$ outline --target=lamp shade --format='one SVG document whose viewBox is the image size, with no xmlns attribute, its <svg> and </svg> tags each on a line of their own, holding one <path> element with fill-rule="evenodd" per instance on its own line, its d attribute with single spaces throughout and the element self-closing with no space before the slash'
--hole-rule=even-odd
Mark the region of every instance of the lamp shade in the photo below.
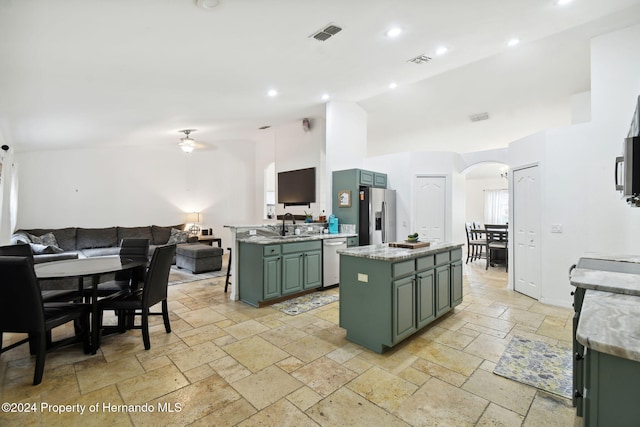
<svg viewBox="0 0 640 427">
<path fill-rule="evenodd" d="M 185 222 L 188 223 L 193 223 L 195 224 L 200 222 L 200 214 L 201 213 L 197 212 L 186 213 L 186 218 Z"/>
</svg>

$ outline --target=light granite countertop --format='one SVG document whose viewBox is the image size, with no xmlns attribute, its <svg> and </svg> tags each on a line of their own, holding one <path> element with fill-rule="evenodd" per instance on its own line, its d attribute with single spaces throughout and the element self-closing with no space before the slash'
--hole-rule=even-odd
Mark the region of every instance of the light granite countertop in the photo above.
<svg viewBox="0 0 640 427">
<path fill-rule="evenodd" d="M 640 362 L 640 299 L 636 296 L 593 290 L 586 290 L 576 335 L 577 340 L 584 346 L 597 351 Z"/>
<path fill-rule="evenodd" d="M 573 286 L 590 290 L 595 290 L 636 296 L 640 296 L 640 274 L 623 273 L 607 271 L 584 269 L 576 268 L 571 274 L 570 282 Z"/>
<path fill-rule="evenodd" d="M 448 243 L 433 243 L 429 246 L 423 248 L 411 249 L 391 247 L 387 244 L 374 245 L 354 247 L 346 249 L 338 250 L 338 254 L 342 255 L 387 261 L 399 261 L 405 259 L 409 259 L 416 258 L 449 250 L 462 247 L 464 244 Z"/>
<path fill-rule="evenodd" d="M 271 235 L 257 235 L 244 238 L 239 238 L 238 242 L 258 244 L 262 245 L 287 243 L 308 241 L 329 239 L 336 238 L 340 238 L 357 237 L 357 234 L 351 233 L 345 233 L 331 234 L 325 233 L 319 234 L 299 235 L 289 235 L 285 236 Z"/>
</svg>

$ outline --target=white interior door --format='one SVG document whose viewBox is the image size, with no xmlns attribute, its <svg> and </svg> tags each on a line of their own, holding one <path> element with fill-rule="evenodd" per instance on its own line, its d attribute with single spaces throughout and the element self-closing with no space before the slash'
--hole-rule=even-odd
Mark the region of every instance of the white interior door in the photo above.
<svg viewBox="0 0 640 427">
<path fill-rule="evenodd" d="M 540 257 L 541 211 L 541 194 L 540 175 L 538 165 L 513 171 L 513 223 L 512 227 L 513 233 L 513 260 L 514 290 L 536 299 L 540 299 L 540 278 L 541 274 Z"/>
<path fill-rule="evenodd" d="M 435 242 L 445 242 L 446 208 L 446 177 L 442 176 L 429 177 L 427 176 L 417 176 L 414 187 L 415 219 L 415 226 L 421 240 L 427 240 Z"/>
</svg>

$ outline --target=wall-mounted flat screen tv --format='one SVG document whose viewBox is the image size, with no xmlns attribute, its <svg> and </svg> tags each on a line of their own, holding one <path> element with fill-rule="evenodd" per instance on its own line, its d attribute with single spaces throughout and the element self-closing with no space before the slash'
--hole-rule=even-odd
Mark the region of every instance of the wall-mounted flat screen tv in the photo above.
<svg viewBox="0 0 640 427">
<path fill-rule="evenodd" d="M 316 167 L 303 169 L 279 172 L 278 175 L 278 203 L 282 203 L 286 206 L 307 205 L 316 201 Z"/>
</svg>

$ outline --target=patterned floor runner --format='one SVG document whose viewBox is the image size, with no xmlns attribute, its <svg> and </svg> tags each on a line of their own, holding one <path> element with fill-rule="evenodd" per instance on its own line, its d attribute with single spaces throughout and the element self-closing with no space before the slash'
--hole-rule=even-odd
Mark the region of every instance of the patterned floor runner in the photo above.
<svg viewBox="0 0 640 427">
<path fill-rule="evenodd" d="M 271 305 L 271 307 L 289 315 L 295 315 L 300 314 L 336 301 L 340 298 L 338 294 L 329 294 L 322 292 L 315 292 L 282 302 Z"/>
<path fill-rule="evenodd" d="M 572 384 L 572 354 L 570 348 L 553 345 L 520 337 L 514 337 L 510 342 L 493 372 L 499 375 L 564 397 L 571 398 Z"/>
</svg>

